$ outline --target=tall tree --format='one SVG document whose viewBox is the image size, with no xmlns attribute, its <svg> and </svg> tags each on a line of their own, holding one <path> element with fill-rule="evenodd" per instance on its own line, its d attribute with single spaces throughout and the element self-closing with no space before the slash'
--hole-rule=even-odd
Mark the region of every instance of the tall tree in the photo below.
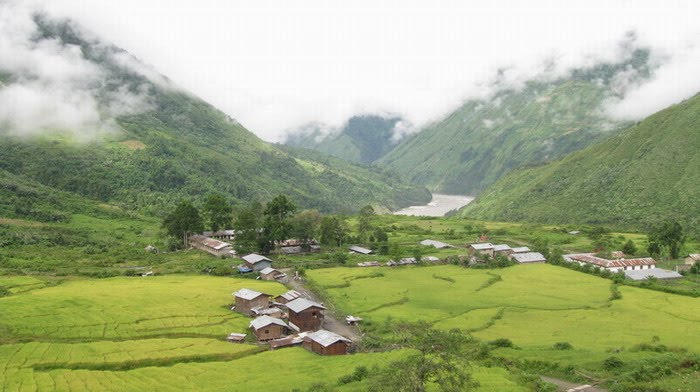
<svg viewBox="0 0 700 392">
<path fill-rule="evenodd" d="M 269 249 L 273 246 L 275 241 L 282 241 L 289 238 L 291 230 L 291 226 L 288 218 L 296 211 L 296 206 L 284 195 L 278 195 L 267 204 L 263 213 L 264 217 L 264 224 L 263 226 L 265 238 L 269 245 Z"/>
<path fill-rule="evenodd" d="M 318 210 L 304 210 L 291 218 L 291 235 L 295 238 L 302 242 L 303 245 L 308 245 L 315 237 L 319 229 L 322 218 Z"/>
<path fill-rule="evenodd" d="M 321 244 L 329 245 L 342 246 L 349 231 L 345 220 L 334 216 L 326 216 L 322 218 L 320 228 Z"/>
<path fill-rule="evenodd" d="M 212 231 L 216 231 L 232 226 L 232 208 L 224 197 L 219 194 L 209 194 L 207 197 L 203 207 L 203 214 L 206 219 L 206 221 Z"/>
<path fill-rule="evenodd" d="M 367 205 L 361 208 L 358 218 L 357 230 L 359 238 L 361 242 L 365 242 L 369 233 L 371 232 L 372 228 L 372 218 L 376 213 L 371 205 Z"/>
<path fill-rule="evenodd" d="M 657 250 L 662 249 L 666 250 L 670 258 L 674 259 L 678 258 L 686 238 L 683 227 L 678 222 L 669 220 L 663 223 L 659 226 L 653 229 L 648 235 L 649 249 Z"/>
<path fill-rule="evenodd" d="M 236 232 L 234 247 L 237 253 L 242 254 L 261 251 L 261 232 L 260 232 L 262 221 L 262 206 L 259 202 L 254 202 L 249 205 L 239 210 L 234 221 L 234 225 Z"/>
<path fill-rule="evenodd" d="M 170 236 L 183 239 L 183 244 L 186 245 L 186 236 L 191 233 L 201 232 L 204 228 L 202 219 L 197 208 L 193 206 L 191 202 L 187 201 L 182 201 L 174 210 L 164 218 L 162 225 Z"/>
</svg>

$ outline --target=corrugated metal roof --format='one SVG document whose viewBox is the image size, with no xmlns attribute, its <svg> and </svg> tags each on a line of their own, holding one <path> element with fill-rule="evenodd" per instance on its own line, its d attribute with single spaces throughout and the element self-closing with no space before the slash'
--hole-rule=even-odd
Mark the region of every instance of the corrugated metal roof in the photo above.
<svg viewBox="0 0 700 392">
<path fill-rule="evenodd" d="M 486 250 L 493 249 L 494 247 L 494 245 L 490 243 L 474 243 L 476 244 L 472 244 L 469 246 L 476 250 Z"/>
<path fill-rule="evenodd" d="M 273 324 L 279 325 L 284 327 L 289 328 L 289 327 L 283 320 L 266 315 L 264 315 L 256 318 L 250 322 L 249 327 L 251 327 L 257 331 L 257 330 Z"/>
<path fill-rule="evenodd" d="M 494 251 L 505 251 L 513 249 L 508 245 L 506 244 L 497 244 L 499 245 L 494 245 Z"/>
<path fill-rule="evenodd" d="M 281 272 L 271 267 L 266 267 L 260 271 L 260 274 L 269 274 L 275 272 L 279 272 L 277 273 Z"/>
<path fill-rule="evenodd" d="M 655 265 L 656 261 L 652 258 L 642 258 L 626 259 L 622 258 L 620 259 L 610 260 L 598 257 L 592 254 L 570 254 L 564 256 L 565 260 L 580 262 L 591 264 L 604 268 L 616 268 L 647 265 Z"/>
<path fill-rule="evenodd" d="M 242 259 L 251 264 L 255 264 L 262 261 L 267 261 L 272 262 L 272 260 L 264 256 L 256 254 L 253 253 L 242 257 Z"/>
<path fill-rule="evenodd" d="M 237 297 L 244 299 L 249 300 L 255 299 L 261 295 L 270 296 L 269 294 L 266 294 L 255 291 L 250 289 L 244 288 L 241 289 L 233 293 L 234 296 Z"/>
<path fill-rule="evenodd" d="M 658 279 L 667 279 L 682 278 L 682 275 L 674 271 L 667 270 L 659 268 L 650 268 L 652 269 L 634 270 L 625 270 L 624 273 L 626 277 L 635 280 L 644 280 L 650 277 L 654 277 Z"/>
<path fill-rule="evenodd" d="M 303 311 L 312 307 L 316 307 L 322 309 L 326 309 L 323 305 L 309 300 L 305 298 L 297 298 L 285 304 L 289 309 L 296 313 L 299 313 Z"/>
<path fill-rule="evenodd" d="M 278 297 L 281 297 L 289 301 L 295 300 L 296 299 L 302 297 L 302 294 L 299 292 L 295 290 L 290 290 L 285 293 L 282 294 Z"/>
<path fill-rule="evenodd" d="M 339 341 L 348 343 L 352 343 L 352 341 L 342 336 L 332 332 L 325 330 L 320 330 L 315 332 L 308 334 L 306 338 L 319 343 L 322 347 L 327 347 Z"/>
<path fill-rule="evenodd" d="M 432 246 L 438 249 L 455 247 L 451 245 L 446 243 L 434 240 L 428 239 L 421 241 L 420 244 L 426 246 Z"/>
<path fill-rule="evenodd" d="M 194 242 L 199 243 L 205 246 L 216 250 L 220 250 L 226 247 L 232 246 L 228 243 L 217 240 L 199 235 L 193 235 L 189 237 L 190 243 Z"/>
<path fill-rule="evenodd" d="M 515 253 L 510 256 L 519 263 L 525 263 L 542 262 L 546 261 L 545 257 L 541 253 L 537 252 L 529 252 L 525 253 Z"/>
<path fill-rule="evenodd" d="M 369 249 L 358 246 L 350 246 L 349 249 L 354 252 L 364 254 L 369 254 L 373 253 L 373 251 Z"/>
<path fill-rule="evenodd" d="M 530 249 L 527 247 L 516 247 L 511 250 L 515 253 L 525 253 L 530 252 Z"/>
</svg>

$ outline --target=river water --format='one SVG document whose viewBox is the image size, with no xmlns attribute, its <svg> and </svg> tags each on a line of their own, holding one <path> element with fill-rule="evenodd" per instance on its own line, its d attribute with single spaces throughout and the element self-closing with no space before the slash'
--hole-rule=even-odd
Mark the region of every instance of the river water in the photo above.
<svg viewBox="0 0 700 392">
<path fill-rule="evenodd" d="M 443 216 L 448 212 L 452 210 L 458 209 L 470 203 L 474 198 L 472 197 L 456 195 L 434 194 L 433 193 L 431 202 L 426 205 L 417 206 L 413 206 L 394 212 L 395 215 L 429 216 L 440 217 L 438 216 Z"/>
</svg>

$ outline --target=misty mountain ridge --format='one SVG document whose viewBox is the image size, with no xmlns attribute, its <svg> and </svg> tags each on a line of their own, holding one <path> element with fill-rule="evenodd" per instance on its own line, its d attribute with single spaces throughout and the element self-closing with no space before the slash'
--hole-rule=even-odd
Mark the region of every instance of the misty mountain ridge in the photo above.
<svg viewBox="0 0 700 392">
<path fill-rule="evenodd" d="M 513 169 L 524 166 L 537 165 L 559 158 L 610 136 L 629 126 L 631 122 L 614 118 L 606 110 L 607 106 L 623 97 L 628 88 L 650 77 L 653 71 L 649 62 L 650 50 L 637 48 L 630 51 L 625 59 L 615 63 L 600 63 L 587 68 L 574 69 L 563 77 L 552 78 L 546 76 L 529 80 L 515 88 L 506 84 L 495 92 L 491 98 L 470 100 L 442 120 L 428 126 L 416 134 L 405 139 L 377 162 L 435 191 L 447 193 L 476 195 Z"/>
<path fill-rule="evenodd" d="M 398 142 L 397 127 L 405 126 L 404 121 L 399 117 L 384 117 L 376 115 L 359 115 L 351 117 L 341 129 L 328 131 L 323 129 L 319 124 L 311 124 L 288 133 L 285 143 L 290 146 L 313 149 L 352 162 L 370 164 L 381 158 L 393 148 Z"/>
<path fill-rule="evenodd" d="M 90 199 L 117 204 L 158 215 L 182 199 L 198 199 L 209 193 L 223 193 L 232 203 L 246 203 L 252 200 L 266 201 L 278 194 L 286 194 L 301 206 L 317 208 L 323 211 L 351 211 L 369 203 L 386 210 L 428 201 L 430 196 L 426 190 L 406 183 L 375 168 L 370 169 L 357 165 L 314 162 L 281 150 L 261 140 L 233 119 L 195 96 L 173 85 L 170 81 L 122 50 L 99 40 L 70 22 L 32 15 L 31 22 L 18 23 L 16 35 L 5 38 L 17 54 L 15 61 L 3 62 L 0 101 L 14 102 L 14 113 L 0 108 L 0 168 L 7 183 L 19 178 L 25 183 L 71 193 Z M 31 61 L 38 58 L 46 60 L 46 64 Z"/>
</svg>

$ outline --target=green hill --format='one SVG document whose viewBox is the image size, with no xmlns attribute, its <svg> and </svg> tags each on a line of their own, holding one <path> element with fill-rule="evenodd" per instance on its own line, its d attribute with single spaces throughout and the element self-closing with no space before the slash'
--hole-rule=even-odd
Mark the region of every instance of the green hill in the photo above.
<svg viewBox="0 0 700 392">
<path fill-rule="evenodd" d="M 641 228 L 665 219 L 672 218 L 682 222 L 687 229 L 697 232 L 700 224 L 700 94 L 695 97 L 657 113 L 610 139 L 570 155 L 559 161 L 538 167 L 515 171 L 495 184 L 461 212 L 464 216 L 493 219 L 558 223 L 594 223 Z"/>
<path fill-rule="evenodd" d="M 373 115 L 353 116 L 339 133 L 324 136 L 316 126 L 309 129 L 293 132 L 288 135 L 285 144 L 296 147 L 301 147 L 320 151 L 347 161 L 368 164 L 375 162 L 391 150 L 396 143 L 393 139 L 393 129 L 401 119 L 397 117 L 391 118 L 385 118 Z"/>
<path fill-rule="evenodd" d="M 362 170 L 356 166 L 314 163 L 307 157 L 299 157 L 262 141 L 236 121 L 200 99 L 175 87 L 159 83 L 117 60 L 128 54 L 122 50 L 83 35 L 69 22 L 58 22 L 38 17 L 34 20 L 40 33 L 34 38 L 38 44 L 46 39 L 64 46 L 74 45 L 81 49 L 82 57 L 98 67 L 106 75 L 104 83 L 98 87 L 100 104 L 108 108 L 115 91 L 143 91 L 149 96 L 149 107 L 138 114 L 118 116 L 115 121 L 118 132 L 105 134 L 89 142 L 75 142 L 69 133 L 51 133 L 36 137 L 13 137 L 0 123 L 0 167 L 5 185 L 13 181 L 43 186 L 42 191 L 58 195 L 73 194 L 97 201 L 113 203 L 157 215 L 183 198 L 197 199 L 208 193 L 217 192 L 224 194 L 234 203 L 256 200 L 265 201 L 278 194 L 286 194 L 303 207 L 311 207 L 326 211 L 357 209 L 368 203 L 390 209 L 430 200 L 426 191 L 398 180 L 385 182 L 386 175 L 376 170 Z M 0 89 L 15 83 L 19 77 L 4 73 Z"/>
<path fill-rule="evenodd" d="M 638 50 L 624 62 L 612 64 L 599 64 L 591 68 L 575 70 L 565 77 L 553 81 L 531 80 L 519 89 L 507 88 L 501 90 L 490 99 L 469 101 L 444 119 L 427 127 L 417 134 L 403 141 L 378 162 L 437 192 L 476 195 L 510 171 L 523 166 L 535 165 L 556 159 L 606 138 L 629 125 L 609 118 L 601 108 L 605 100 L 620 92 L 615 89 L 617 77 L 623 72 L 641 78 L 647 77 L 649 73 L 647 62 L 649 54 L 647 50 Z"/>
</svg>

